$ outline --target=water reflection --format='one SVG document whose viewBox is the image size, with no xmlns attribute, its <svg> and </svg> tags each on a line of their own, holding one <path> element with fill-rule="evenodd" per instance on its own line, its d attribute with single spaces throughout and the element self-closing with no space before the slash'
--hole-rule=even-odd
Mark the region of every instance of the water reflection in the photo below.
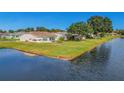
<svg viewBox="0 0 124 93">
<path fill-rule="evenodd" d="M 85 54 L 73 61 L 72 62 L 72 63 L 77 64 L 82 64 L 86 62 L 97 63 L 95 62 L 103 63 L 107 63 L 105 62 L 109 59 L 111 52 L 111 45 L 107 45 L 107 43 L 106 43 L 104 44 L 103 44 L 94 49 L 89 52 Z"/>
<path fill-rule="evenodd" d="M 107 43 L 106 43 L 104 44 L 103 44 L 99 46 L 91 51 L 85 54 L 79 58 L 73 61 L 72 62 L 73 66 L 70 66 L 70 69 L 72 76 L 79 76 L 78 80 L 102 80 L 102 79 L 105 74 L 104 72 L 105 72 L 107 64 L 108 64 L 108 61 L 110 57 L 111 51 L 111 45 L 107 45 Z M 74 75 L 75 74 L 77 75 Z M 77 80 L 77 77 L 76 78 Z"/>
</svg>

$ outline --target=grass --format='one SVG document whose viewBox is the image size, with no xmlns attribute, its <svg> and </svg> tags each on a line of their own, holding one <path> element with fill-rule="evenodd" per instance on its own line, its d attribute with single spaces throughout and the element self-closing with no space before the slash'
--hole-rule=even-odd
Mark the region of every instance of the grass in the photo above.
<svg viewBox="0 0 124 93">
<path fill-rule="evenodd" d="M 120 38 L 124 38 L 124 35 L 120 35 Z"/>
<path fill-rule="evenodd" d="M 0 42 L 0 48 L 11 48 L 23 51 L 30 53 L 34 53 L 40 55 L 49 56 L 47 57 L 57 58 L 65 60 L 71 60 L 90 50 L 97 46 L 97 45 L 102 44 L 102 43 L 107 41 L 115 37 L 109 36 L 107 37 L 106 37 L 99 39 L 87 39 L 84 41 L 65 41 L 61 43 L 39 43 L 23 42 L 14 42 L 8 41 L 4 42 Z"/>
<path fill-rule="evenodd" d="M 18 39 L 10 39 L 4 38 L 0 38 L 0 41 L 16 41 Z"/>
</svg>

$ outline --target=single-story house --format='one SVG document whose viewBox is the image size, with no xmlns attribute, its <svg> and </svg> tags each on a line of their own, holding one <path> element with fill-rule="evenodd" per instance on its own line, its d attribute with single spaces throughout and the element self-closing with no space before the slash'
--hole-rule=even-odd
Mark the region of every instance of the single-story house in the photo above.
<svg viewBox="0 0 124 93">
<path fill-rule="evenodd" d="M 0 33 L 0 38 L 13 39 L 19 39 L 19 37 L 23 34 L 25 33 L 19 32 L 11 33 L 7 32 L 5 33 Z"/>
<path fill-rule="evenodd" d="M 7 38 L 9 34 L 7 33 L 0 33 L 0 38 Z"/>
<path fill-rule="evenodd" d="M 13 33 L 10 33 L 9 36 L 11 39 L 20 39 L 20 36 L 24 34 L 24 32 L 17 32 Z"/>
<path fill-rule="evenodd" d="M 64 38 L 62 39 L 67 40 L 67 32 L 59 32 L 55 33 L 56 37 L 55 40 L 57 40 L 61 38 Z"/>
<path fill-rule="evenodd" d="M 61 33 L 57 32 L 59 33 L 49 32 L 42 32 L 38 31 L 36 32 L 28 32 L 20 36 L 20 41 L 34 42 L 52 42 L 57 41 L 60 37 L 61 39 L 61 37 L 65 39 L 63 40 L 67 40 L 67 39 L 65 35 L 67 33 Z"/>
<path fill-rule="evenodd" d="M 0 38 L 2 38 L 3 34 L 4 33 L 0 33 Z"/>
</svg>

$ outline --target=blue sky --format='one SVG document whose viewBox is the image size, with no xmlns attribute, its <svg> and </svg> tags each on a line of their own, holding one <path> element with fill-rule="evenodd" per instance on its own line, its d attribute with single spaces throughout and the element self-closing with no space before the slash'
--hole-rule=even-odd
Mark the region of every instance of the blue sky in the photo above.
<svg viewBox="0 0 124 93">
<path fill-rule="evenodd" d="M 65 29 L 71 24 L 75 22 L 82 21 L 86 22 L 86 21 L 90 16 L 94 16 L 98 15 L 101 16 L 105 16 L 109 17 L 113 22 L 113 25 L 114 29 L 124 29 L 124 12 L 0 12 L 0 29 L 1 29 L 7 30 L 12 29 L 14 30 L 20 28 L 33 27 L 42 26 L 46 27 L 50 29 L 52 28 Z"/>
</svg>

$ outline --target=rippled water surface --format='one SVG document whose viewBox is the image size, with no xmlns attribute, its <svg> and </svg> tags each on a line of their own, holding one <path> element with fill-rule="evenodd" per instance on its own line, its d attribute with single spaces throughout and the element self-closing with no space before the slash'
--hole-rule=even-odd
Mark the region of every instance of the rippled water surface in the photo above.
<svg viewBox="0 0 124 93">
<path fill-rule="evenodd" d="M 64 61 L 56 59 L 49 58 L 41 56 L 30 56 L 26 55 L 22 52 L 16 50 L 10 49 L 0 49 L 0 80 L 124 80 L 124 39 L 117 38 L 119 39 L 114 39 L 97 47 L 97 48 L 83 55 L 79 58 L 72 62 Z"/>
</svg>

